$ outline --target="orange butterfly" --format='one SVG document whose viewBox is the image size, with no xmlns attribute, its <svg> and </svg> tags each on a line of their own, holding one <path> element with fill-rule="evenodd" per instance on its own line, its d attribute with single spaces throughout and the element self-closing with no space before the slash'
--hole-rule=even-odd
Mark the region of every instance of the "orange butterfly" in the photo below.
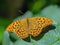
<svg viewBox="0 0 60 45">
<path fill-rule="evenodd" d="M 36 17 L 32 18 L 28 18 L 20 20 L 18 20 L 9 25 L 6 30 L 10 32 L 12 32 L 16 33 L 16 35 L 20 38 L 24 39 L 28 37 L 30 35 L 32 35 L 34 37 L 38 36 L 42 31 L 43 28 L 51 24 L 52 24 L 52 20 L 49 19 L 44 17 Z"/>
</svg>

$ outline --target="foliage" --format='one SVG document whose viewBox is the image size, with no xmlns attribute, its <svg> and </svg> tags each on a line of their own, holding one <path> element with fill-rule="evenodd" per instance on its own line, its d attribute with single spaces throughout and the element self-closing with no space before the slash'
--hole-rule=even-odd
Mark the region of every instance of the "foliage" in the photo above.
<svg viewBox="0 0 60 45">
<path fill-rule="evenodd" d="M 8 21 L 10 20 L 3 18 L 0 17 L 0 43 L 2 41 L 3 37 L 4 31 L 6 27 L 12 20 Z"/>
<path fill-rule="evenodd" d="M 29 8 L 34 14 L 39 12 L 46 4 L 46 0 L 39 0 L 35 1 L 32 5 L 31 3 L 31 7 L 30 5 Z"/>
</svg>

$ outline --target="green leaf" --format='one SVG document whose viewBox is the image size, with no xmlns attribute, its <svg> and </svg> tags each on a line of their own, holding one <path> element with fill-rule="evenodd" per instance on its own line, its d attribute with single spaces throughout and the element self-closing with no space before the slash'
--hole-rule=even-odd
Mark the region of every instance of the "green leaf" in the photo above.
<svg viewBox="0 0 60 45">
<path fill-rule="evenodd" d="M 38 1 L 34 2 L 30 8 L 33 13 L 37 13 L 45 6 L 46 2 L 45 0 L 36 0 Z"/>
<path fill-rule="evenodd" d="M 60 45 L 60 40 L 57 41 L 53 44 L 51 45 Z"/>
<path fill-rule="evenodd" d="M 9 35 L 9 34 L 6 30 L 4 33 L 3 42 L 2 40 L 2 45 L 13 45 L 13 42 L 10 40 Z"/>
<path fill-rule="evenodd" d="M 17 40 L 14 44 L 15 45 L 33 45 L 29 42 L 27 42 L 21 39 Z"/>
<path fill-rule="evenodd" d="M 2 42 L 3 36 L 5 34 L 3 34 L 6 27 L 12 20 L 8 21 L 8 19 L 2 18 L 0 16 L 0 44 Z M 5 22 L 5 23 L 4 24 L 4 22 Z"/>
<path fill-rule="evenodd" d="M 49 1 L 53 4 L 57 4 L 58 2 L 58 0 L 51 0 Z"/>
<path fill-rule="evenodd" d="M 2 30 L 0 30 L 0 42 L 1 42 L 3 38 L 2 39 L 4 31 Z"/>
</svg>

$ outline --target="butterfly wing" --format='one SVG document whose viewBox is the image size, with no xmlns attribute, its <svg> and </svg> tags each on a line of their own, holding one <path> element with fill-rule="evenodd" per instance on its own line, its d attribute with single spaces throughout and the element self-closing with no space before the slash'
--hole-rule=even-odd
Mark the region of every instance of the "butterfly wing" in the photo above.
<svg viewBox="0 0 60 45">
<path fill-rule="evenodd" d="M 24 39 L 24 38 L 28 37 L 28 34 L 30 34 L 34 37 L 38 36 L 42 31 L 43 28 L 51 24 L 52 24 L 52 20 L 49 19 L 44 17 L 37 17 L 35 18 L 28 18 L 25 20 L 19 20 L 14 22 L 8 26 L 6 30 L 10 32 L 15 32 L 17 35 L 19 37 Z M 27 25 L 28 25 L 28 26 L 27 27 Z"/>
<path fill-rule="evenodd" d="M 28 37 L 27 29 L 26 20 L 18 20 L 14 22 L 8 26 L 6 30 L 10 32 L 12 32 L 16 33 L 17 36 L 24 39 L 24 38 Z"/>
<path fill-rule="evenodd" d="M 29 34 L 30 34 L 34 37 L 38 36 L 42 31 L 43 28 L 51 24 L 52 24 L 52 20 L 49 19 L 44 17 L 37 17 L 39 18 L 35 17 L 37 18 L 30 18 L 29 21 Z"/>
</svg>

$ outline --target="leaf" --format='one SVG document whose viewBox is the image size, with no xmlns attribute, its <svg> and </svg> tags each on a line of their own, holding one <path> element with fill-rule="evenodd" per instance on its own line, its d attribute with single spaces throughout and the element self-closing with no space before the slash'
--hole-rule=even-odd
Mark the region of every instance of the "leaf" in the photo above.
<svg viewBox="0 0 60 45">
<path fill-rule="evenodd" d="M 14 44 L 15 45 L 32 45 L 32 44 L 21 39 L 17 40 Z"/>
<path fill-rule="evenodd" d="M 12 20 L 8 21 L 8 19 L 2 18 L 0 16 L 0 44 L 2 42 L 3 36 L 5 34 L 3 34 L 6 27 L 11 21 Z M 4 24 L 4 22 L 5 22 L 5 23 Z"/>
<path fill-rule="evenodd" d="M 49 1 L 53 4 L 57 4 L 58 2 L 58 0 L 51 0 Z"/>
<path fill-rule="evenodd" d="M 9 38 L 9 34 L 6 30 L 4 33 L 3 42 L 2 40 L 2 45 L 13 45 L 13 43 Z"/>
<path fill-rule="evenodd" d="M 35 14 L 36 13 L 37 13 L 46 5 L 46 1 L 44 0 L 38 0 L 34 2 L 33 3 L 30 8 L 30 6 L 29 6 L 31 11 Z"/>
<path fill-rule="evenodd" d="M 3 32 L 4 34 L 3 28 L 0 28 L 3 30 L 0 30 L 0 42 L 1 42 L 3 38 L 2 39 L 3 35 Z"/>
<path fill-rule="evenodd" d="M 9 33 L 9 36 L 12 42 L 14 42 L 20 38 L 13 32 L 14 33 Z"/>
</svg>

